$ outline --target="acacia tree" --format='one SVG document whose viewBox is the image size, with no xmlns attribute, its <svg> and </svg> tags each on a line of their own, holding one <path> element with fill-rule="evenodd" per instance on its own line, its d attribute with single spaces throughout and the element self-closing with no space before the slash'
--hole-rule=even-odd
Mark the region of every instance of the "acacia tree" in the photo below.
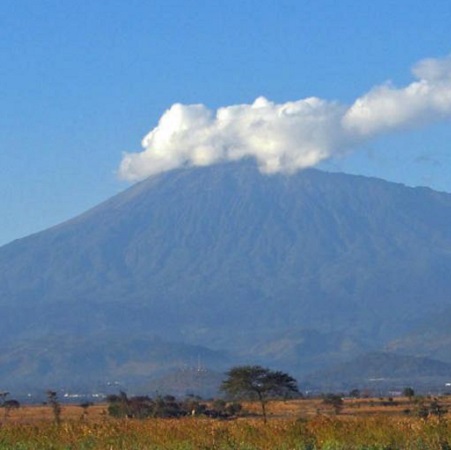
<svg viewBox="0 0 451 450">
<path fill-rule="evenodd" d="M 238 366 L 231 369 L 226 373 L 227 377 L 222 383 L 220 389 L 228 395 L 235 398 L 242 398 L 255 399 L 259 401 L 262 409 L 263 420 L 267 422 L 266 406 L 268 399 L 278 397 L 285 397 L 288 395 L 299 393 L 296 380 L 289 375 L 279 371 L 274 371 L 258 366 Z"/>
</svg>

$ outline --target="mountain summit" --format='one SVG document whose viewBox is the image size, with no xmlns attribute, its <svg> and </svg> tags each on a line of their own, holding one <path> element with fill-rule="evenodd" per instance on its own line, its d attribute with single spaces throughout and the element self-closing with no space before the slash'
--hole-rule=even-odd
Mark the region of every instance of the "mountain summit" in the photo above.
<svg viewBox="0 0 451 450">
<path fill-rule="evenodd" d="M 248 162 L 172 171 L 146 180 L 66 223 L 0 247 L 0 333 L 3 344 L 0 359 L 0 376 L 28 384 L 41 382 L 51 375 L 55 383 L 70 382 L 71 367 L 76 367 L 82 380 L 106 380 L 115 376 L 143 380 L 166 369 L 194 364 L 201 354 L 203 362 L 221 369 L 234 362 L 260 363 L 287 370 L 298 376 L 368 351 L 378 350 L 410 333 L 426 319 L 451 309 L 451 195 L 426 188 L 414 188 L 370 178 L 308 170 L 292 175 L 262 175 Z M 83 358 L 84 349 L 92 356 Z"/>
</svg>

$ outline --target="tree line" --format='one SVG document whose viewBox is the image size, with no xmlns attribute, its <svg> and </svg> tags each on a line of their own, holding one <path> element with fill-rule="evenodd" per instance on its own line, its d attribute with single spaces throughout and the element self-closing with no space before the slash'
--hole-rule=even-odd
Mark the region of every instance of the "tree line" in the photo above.
<svg viewBox="0 0 451 450">
<path fill-rule="evenodd" d="M 121 392 L 107 396 L 108 414 L 113 417 L 120 418 L 132 418 L 141 419 L 155 417 L 163 418 L 201 415 L 214 418 L 231 418 L 240 414 L 242 410 L 241 400 L 255 401 L 259 403 L 263 420 L 267 422 L 267 414 L 266 407 L 269 400 L 276 399 L 288 399 L 302 397 L 295 379 L 283 371 L 276 371 L 257 365 L 245 365 L 234 367 L 229 370 L 220 386 L 220 390 L 225 397 L 204 403 L 200 397 L 191 396 L 181 401 L 170 395 L 153 397 L 145 396 L 136 396 L 128 397 L 125 392 Z M 428 406 L 420 397 L 414 399 L 415 391 L 410 387 L 403 389 L 403 395 L 412 401 L 413 397 L 418 408 L 417 416 L 424 417 L 431 415 L 441 416 L 447 412 L 435 398 Z M 47 395 L 47 405 L 51 407 L 56 425 L 61 423 L 61 406 L 55 391 L 48 390 Z M 339 414 L 343 406 L 343 395 L 330 393 L 323 395 L 323 403 L 333 408 L 335 414 Z M 6 418 L 11 410 L 20 406 L 19 401 L 12 399 L 7 399 L 9 392 L 0 392 L 0 407 L 4 408 Z M 358 398 L 362 395 L 358 389 L 354 389 L 349 393 L 350 397 Z M 87 416 L 87 409 L 92 403 L 80 404 L 83 409 L 83 416 Z"/>
<path fill-rule="evenodd" d="M 220 389 L 225 395 L 226 400 L 218 399 L 208 405 L 193 398 L 178 402 L 173 396 L 158 397 L 154 399 L 147 396 L 139 396 L 128 398 L 124 391 L 117 395 L 110 395 L 107 399 L 109 405 L 108 410 L 110 415 L 117 417 L 144 418 L 149 417 L 176 417 L 200 414 L 212 417 L 226 418 L 234 416 L 241 411 L 241 404 L 236 400 L 256 400 L 260 403 L 263 420 L 267 421 L 266 404 L 269 399 L 276 398 L 292 398 L 300 395 L 296 380 L 285 372 L 275 371 L 256 365 L 252 365 L 234 367 L 227 372 L 225 380 L 221 384 Z"/>
</svg>

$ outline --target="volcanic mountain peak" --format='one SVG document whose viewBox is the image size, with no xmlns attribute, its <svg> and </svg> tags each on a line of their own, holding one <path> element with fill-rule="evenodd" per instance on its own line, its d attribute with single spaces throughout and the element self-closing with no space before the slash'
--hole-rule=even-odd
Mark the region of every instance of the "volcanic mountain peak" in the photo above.
<svg viewBox="0 0 451 450">
<path fill-rule="evenodd" d="M 3 313 L 0 317 L 0 333 L 5 346 L 14 341 L 36 340 L 51 334 L 77 342 L 76 336 L 112 335 L 131 342 L 142 336 L 159 336 L 164 340 L 229 352 L 230 360 L 280 365 L 299 374 L 340 361 L 366 350 L 375 350 L 413 330 L 420 320 L 449 308 L 451 285 L 451 195 L 424 188 L 412 188 L 375 179 L 309 170 L 293 175 L 261 175 L 253 164 L 247 162 L 173 171 L 146 180 L 68 222 L 12 243 L 0 248 L 0 299 Z"/>
</svg>

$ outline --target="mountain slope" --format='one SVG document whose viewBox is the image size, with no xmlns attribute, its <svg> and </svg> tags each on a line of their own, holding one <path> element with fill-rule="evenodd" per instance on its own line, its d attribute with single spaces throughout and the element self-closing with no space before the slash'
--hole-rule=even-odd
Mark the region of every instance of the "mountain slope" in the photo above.
<svg viewBox="0 0 451 450">
<path fill-rule="evenodd" d="M 430 388 L 435 389 L 439 386 L 443 388 L 450 379 L 451 364 L 429 358 L 408 356 L 390 353 L 378 352 L 372 352 L 355 358 L 350 361 L 333 366 L 327 370 L 318 372 L 308 377 L 306 383 L 313 389 L 316 385 L 323 389 L 326 385 L 330 391 L 344 391 L 356 388 L 369 388 L 375 391 L 384 391 L 396 389 L 400 391 L 414 381 L 416 388 L 426 391 Z"/>
<path fill-rule="evenodd" d="M 148 383 L 149 378 L 163 375 L 167 378 L 167 373 L 176 371 L 182 368 L 186 369 L 197 367 L 199 360 L 205 365 L 217 367 L 224 371 L 230 364 L 230 358 L 223 352 L 209 350 L 205 347 L 166 342 L 156 337 L 117 336 L 103 335 L 84 337 L 63 336 L 51 334 L 45 337 L 31 341 L 18 341 L 3 349 L 0 354 L 0 379 L 3 385 L 7 384 L 24 391 L 34 391 L 38 386 L 42 390 L 55 387 L 92 392 L 100 388 L 102 393 L 112 384 L 122 389 Z"/>
<path fill-rule="evenodd" d="M 345 359 L 366 350 L 373 350 L 408 332 L 426 315 L 443 310 L 450 306 L 451 279 L 451 195 L 424 188 L 410 188 L 374 179 L 309 170 L 290 176 L 262 176 L 251 163 L 187 169 L 168 173 L 144 181 L 71 221 L 0 248 L 0 305 L 4 313 L 0 318 L 0 335 L 5 345 L 18 339 L 36 339 L 51 333 L 88 337 L 104 333 L 129 338 L 140 335 L 159 336 L 166 340 L 230 351 L 239 359 L 279 365 L 299 373 Z M 268 350 L 284 343 L 293 350 L 282 357 Z M 329 336 L 341 336 L 342 348 Z M 310 347 L 314 355 L 307 357 L 305 349 Z"/>
<path fill-rule="evenodd" d="M 388 343 L 386 349 L 393 352 L 410 354 L 421 357 L 427 356 L 451 363 L 451 307 L 437 313 L 433 313 L 425 316 L 423 320 L 416 326 L 406 334 Z"/>
</svg>

